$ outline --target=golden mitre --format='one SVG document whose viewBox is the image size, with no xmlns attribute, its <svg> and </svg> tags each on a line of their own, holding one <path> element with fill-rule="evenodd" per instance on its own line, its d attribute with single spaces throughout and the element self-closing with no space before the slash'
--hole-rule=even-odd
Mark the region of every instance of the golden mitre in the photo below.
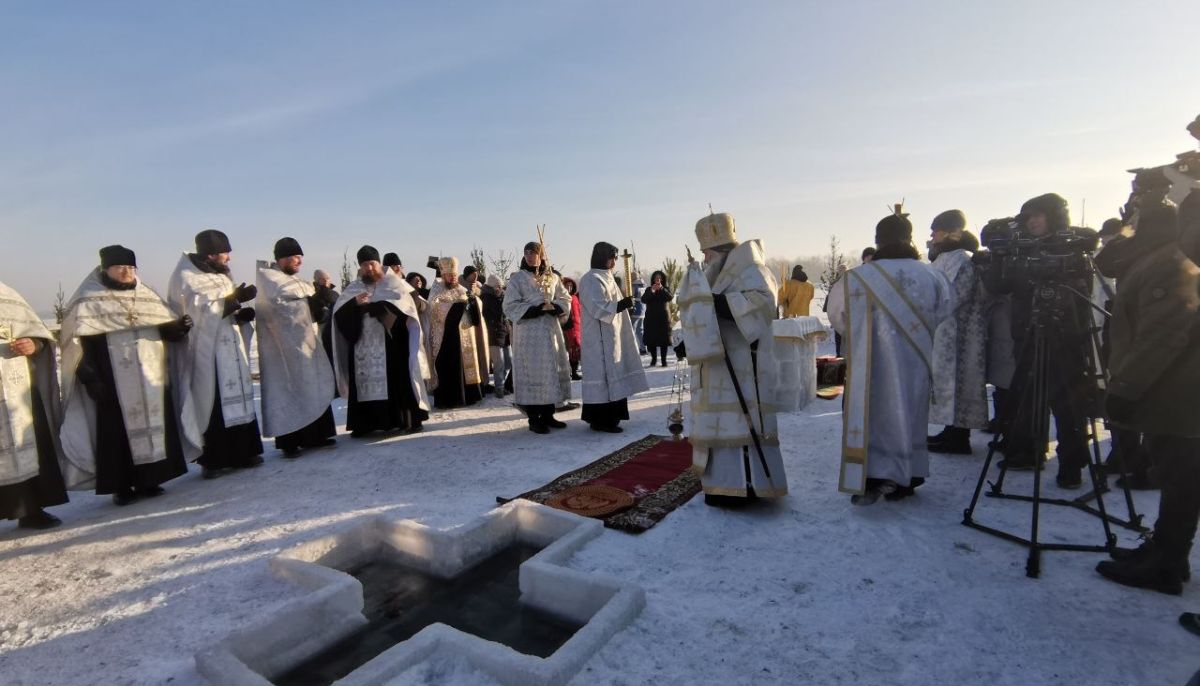
<svg viewBox="0 0 1200 686">
<path fill-rule="evenodd" d="M 729 213 L 709 214 L 697 222 L 695 231 L 702 250 L 710 249 L 717 246 L 737 243 L 735 223 L 733 218 Z"/>
<path fill-rule="evenodd" d="M 457 258 L 451 257 L 441 257 L 438 261 L 439 270 L 443 274 L 458 274 L 459 262 Z"/>
</svg>

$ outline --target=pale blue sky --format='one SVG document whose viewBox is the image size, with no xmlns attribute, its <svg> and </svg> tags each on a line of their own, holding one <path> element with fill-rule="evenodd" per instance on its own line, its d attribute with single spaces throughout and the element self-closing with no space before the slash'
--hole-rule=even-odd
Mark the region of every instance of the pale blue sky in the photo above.
<svg viewBox="0 0 1200 686">
<path fill-rule="evenodd" d="M 1192 55 L 1200 2 L 1101 2 L 477 2 L 0 2 L 0 279 L 22 291 L 40 311 L 49 309 L 58 281 L 69 293 L 94 264 L 98 247 L 117 241 L 137 251 L 145 281 L 158 289 L 197 230 L 218 227 L 232 236 L 235 278 L 251 280 L 254 259 L 267 257 L 276 238 L 292 235 L 306 248 L 306 269 L 339 267 L 343 248 L 369 243 L 399 252 L 408 267 L 424 263 L 425 255 L 518 249 L 545 222 L 552 259 L 574 272 L 585 269 L 592 242 L 635 243 L 644 267 L 680 256 L 707 204 L 736 216 L 741 238 L 763 238 L 768 254 L 787 257 L 820 252 L 833 232 L 854 252 L 869 243 L 887 204 L 905 197 L 921 240 L 934 213 L 959 206 L 976 227 L 990 217 L 1011 215 L 1026 198 L 1052 190 L 1069 199 L 1076 222 L 1084 199 L 1092 226 L 1113 214 L 1128 192 L 1128 167 L 1165 162 L 1195 144 L 1182 128 L 1200 111 L 1200 79 Z"/>
</svg>

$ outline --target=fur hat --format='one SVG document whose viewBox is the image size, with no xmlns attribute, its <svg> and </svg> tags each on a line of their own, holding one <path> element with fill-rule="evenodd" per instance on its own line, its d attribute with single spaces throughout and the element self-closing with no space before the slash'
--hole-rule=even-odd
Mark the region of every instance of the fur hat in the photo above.
<svg viewBox="0 0 1200 686">
<path fill-rule="evenodd" d="M 737 244 L 736 231 L 734 219 L 728 212 L 718 214 L 711 214 L 699 220 L 696 225 L 695 232 L 700 244 L 701 250 L 704 250 L 724 245 Z"/>
<path fill-rule="evenodd" d="M 486 285 L 494 289 L 498 289 L 503 288 L 503 283 L 499 277 L 495 274 L 490 274 L 487 278 L 485 282 Z"/>
<path fill-rule="evenodd" d="M 439 269 L 442 274 L 458 274 L 459 262 L 457 258 L 451 257 L 441 257 L 438 261 L 438 265 Z"/>
<path fill-rule="evenodd" d="M 110 245 L 100 249 L 99 253 L 101 266 L 102 269 L 107 269 L 112 266 L 137 266 L 135 253 L 131 250 L 120 245 Z"/>
<path fill-rule="evenodd" d="M 364 245 L 357 251 L 356 258 L 359 265 L 369 261 L 380 261 L 380 254 L 378 250 L 372 246 Z"/>
<path fill-rule="evenodd" d="M 274 247 L 274 256 L 276 260 L 299 255 L 304 255 L 300 245 L 296 239 L 289 237 L 285 237 L 277 241 Z"/>
<path fill-rule="evenodd" d="M 196 253 L 200 255 L 212 255 L 233 252 L 228 237 L 223 232 L 213 229 L 209 229 L 200 232 L 195 237 L 195 241 Z"/>
</svg>

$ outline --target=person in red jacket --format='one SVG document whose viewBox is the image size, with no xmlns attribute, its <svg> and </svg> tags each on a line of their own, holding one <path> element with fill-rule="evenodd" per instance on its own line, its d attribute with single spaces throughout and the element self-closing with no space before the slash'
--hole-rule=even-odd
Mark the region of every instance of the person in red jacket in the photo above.
<svg viewBox="0 0 1200 686">
<path fill-rule="evenodd" d="M 562 324 L 563 331 L 566 343 L 571 370 L 571 378 L 578 381 L 582 378 L 578 372 L 581 356 L 581 308 L 579 298 L 577 294 L 577 282 L 569 277 L 562 277 L 562 283 L 572 298 L 570 315 Z"/>
</svg>

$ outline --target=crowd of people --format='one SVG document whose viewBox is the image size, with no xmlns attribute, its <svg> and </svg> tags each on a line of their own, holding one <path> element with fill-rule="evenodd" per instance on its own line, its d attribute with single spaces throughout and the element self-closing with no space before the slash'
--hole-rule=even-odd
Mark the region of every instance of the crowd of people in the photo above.
<svg viewBox="0 0 1200 686">
<path fill-rule="evenodd" d="M 1031 471 L 1047 460 L 1049 418 L 1053 418 L 1057 460 L 1056 486 L 1065 489 L 1080 489 L 1086 473 L 1098 481 L 1120 473 L 1119 486 L 1162 489 L 1155 530 L 1136 548 L 1115 548 L 1096 570 L 1114 582 L 1178 595 L 1191 576 L 1188 560 L 1200 515 L 1200 325 L 1200 176 L 1195 163 L 1139 171 L 1121 217 L 1106 221 L 1101 231 L 1071 226 L 1067 202 L 1053 192 L 1027 200 L 1015 216 L 991 220 L 981 228 L 982 242 L 970 232 L 964 212 L 950 209 L 932 218 L 926 264 L 913 243 L 913 226 L 900 205 L 877 224 L 874 250 L 835 283 L 826 302 L 831 324 L 841 336 L 847 364 L 840 486 L 859 505 L 911 497 L 929 476 L 929 452 L 970 455 L 972 429 L 996 434 L 988 445 L 1003 455 L 1002 469 Z M 1089 445 L 1097 420 L 1107 423 L 1114 438 L 1107 460 L 1091 471 Z M 929 423 L 945 427 L 938 435 L 926 435 Z M 1200 631 L 1195 614 L 1183 618 Z M 1200 135 L 1200 117 L 1189 129 Z M 989 413 L 988 386 L 995 408 Z"/>
<path fill-rule="evenodd" d="M 347 400 L 346 429 L 355 438 L 378 432 L 419 433 L 434 408 L 456 408 L 511 394 L 536 435 L 566 427 L 555 414 L 570 404 L 571 380 L 581 380 L 583 421 L 594 431 L 619 434 L 632 396 L 649 388 L 641 354 L 649 352 L 651 366 L 666 365 L 676 306 L 683 344 L 674 349 L 692 365 L 690 442 L 707 504 L 728 506 L 788 493 L 775 412 L 783 405 L 774 365 L 772 322 L 779 317 L 809 316 L 814 290 L 801 266 L 777 285 L 758 240 L 739 241 L 731 214 L 710 214 L 695 225 L 704 262 L 690 260 L 675 295 L 663 270 L 624 286 L 614 274 L 619 250 L 607 242 L 595 243 L 588 271 L 575 281 L 551 269 L 540 241 L 524 245 L 518 269 L 504 280 L 451 257 L 432 258 L 433 283 L 368 244 L 357 251 L 358 274 L 339 294 L 321 269 L 306 281 L 300 242 L 282 237 L 251 285 L 230 278 L 231 242 L 220 230 L 202 231 L 174 269 L 164 298 L 138 279 L 135 252 L 118 244 L 105 247 L 69 302 L 57 337 L 13 289 L 0 283 L 0 367 L 4 408 L 0 416 L 0 515 L 30 529 L 59 524 L 45 508 L 66 502 L 68 490 L 91 489 L 121 505 L 157 495 L 194 460 L 205 479 L 261 464 L 265 436 L 287 457 L 336 444 L 332 398 Z M 911 497 L 929 476 L 929 452 L 970 455 L 972 431 L 989 431 L 1006 470 L 1034 469 L 1047 458 L 1048 417 L 1036 417 L 1035 389 L 1055 423 L 1058 487 L 1080 489 L 1089 470 L 1090 424 L 1101 418 L 1113 429 L 1113 450 L 1100 472 L 1120 472 L 1132 487 L 1162 487 L 1161 506 L 1153 534 L 1137 549 L 1116 549 L 1097 571 L 1116 582 L 1177 594 L 1190 576 L 1188 558 L 1200 514 L 1200 277 L 1200 184 L 1193 175 L 1157 171 L 1138 175 L 1122 217 L 1105 222 L 1102 232 L 1071 226 L 1067 202 L 1053 192 L 1031 198 L 1015 216 L 990 220 L 975 237 L 962 210 L 944 210 L 931 221 L 926 263 L 914 244 L 912 223 L 900 204 L 875 227 L 875 245 L 863 252 L 862 264 L 840 274 L 824 303 L 847 364 L 839 487 L 859 506 Z M 257 340 L 262 410 L 256 409 L 250 340 Z M 928 436 L 930 422 L 944 430 Z"/>
</svg>

